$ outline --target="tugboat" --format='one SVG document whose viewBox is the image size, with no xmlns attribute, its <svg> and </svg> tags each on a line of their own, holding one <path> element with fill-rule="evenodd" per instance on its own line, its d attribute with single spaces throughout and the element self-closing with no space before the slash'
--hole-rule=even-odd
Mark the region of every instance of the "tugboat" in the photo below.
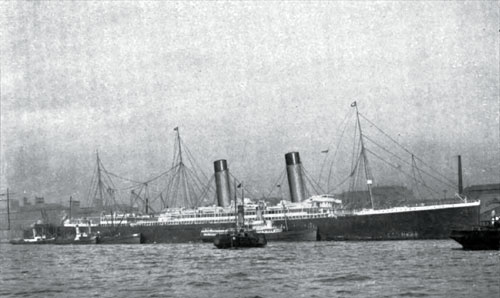
<svg viewBox="0 0 500 298">
<path fill-rule="evenodd" d="M 452 230 L 450 237 L 456 241 L 461 244 L 464 250 L 500 250 L 500 217 L 495 217 L 494 211 L 492 211 L 492 217 L 491 221 L 487 221 L 483 222 L 478 226 L 468 230 Z"/>
<path fill-rule="evenodd" d="M 251 222 L 250 222 L 248 226 L 250 230 L 255 233 L 265 235 L 267 240 L 280 241 L 305 241 L 309 240 L 310 236 L 301 237 L 302 231 L 297 231 L 298 233 L 294 233 L 295 231 L 288 231 L 283 228 L 279 226 L 275 226 L 272 221 L 266 221 L 256 220 Z M 200 239 L 204 242 L 213 242 L 216 235 L 219 234 L 226 234 L 231 233 L 235 229 L 212 229 L 208 228 L 202 230 L 200 234 Z M 316 234 L 314 230 L 314 240 L 316 240 Z M 288 237 L 292 232 L 294 236 Z M 300 240 L 305 237 L 307 239 Z"/>
<path fill-rule="evenodd" d="M 267 242 L 266 236 L 263 234 L 259 234 L 252 230 L 244 227 L 244 205 L 237 205 L 237 199 L 235 195 L 235 204 L 237 207 L 237 211 L 236 226 L 235 230 L 226 233 L 216 234 L 213 242 L 216 247 L 220 249 L 233 248 L 241 248 L 262 247 L 266 246 Z M 242 201 L 244 197 L 242 190 Z M 241 187 L 241 182 L 238 186 L 238 188 Z"/>
<path fill-rule="evenodd" d="M 88 227 L 88 232 L 82 232 L 80 229 L 79 225 L 75 225 L 75 236 L 73 237 L 58 237 L 56 238 L 54 243 L 59 245 L 72 244 L 97 244 L 98 242 L 98 236 L 92 234 L 91 231 L 91 225 L 89 222 Z"/>
<path fill-rule="evenodd" d="M 248 226 L 250 230 L 252 230 L 257 234 L 261 234 L 265 235 L 267 241 L 317 241 L 317 226 L 311 225 L 306 228 L 292 230 L 288 230 L 287 219 L 285 215 L 285 225 L 277 226 L 270 220 L 266 220 L 263 215 L 265 207 L 263 202 L 261 201 L 256 209 L 256 219 L 249 222 Z M 217 234 L 228 234 L 232 229 L 203 229 L 201 232 L 201 240 L 204 242 L 213 242 L 214 238 Z"/>
<path fill-rule="evenodd" d="M 50 225 L 41 223 L 35 223 L 31 226 L 32 228 L 33 238 L 14 239 L 9 242 L 12 244 L 16 244 L 14 245 L 21 244 L 53 244 L 55 241 L 55 237 L 50 236 L 49 232 L 47 232 L 51 229 Z"/>
<path fill-rule="evenodd" d="M 214 244 L 217 248 L 221 249 L 230 248 L 242 248 L 259 247 L 263 247 L 268 243 L 264 234 L 258 234 L 251 230 L 246 230 L 242 229 L 238 232 L 234 231 L 229 233 L 221 234 L 217 234 L 214 239 Z"/>
</svg>

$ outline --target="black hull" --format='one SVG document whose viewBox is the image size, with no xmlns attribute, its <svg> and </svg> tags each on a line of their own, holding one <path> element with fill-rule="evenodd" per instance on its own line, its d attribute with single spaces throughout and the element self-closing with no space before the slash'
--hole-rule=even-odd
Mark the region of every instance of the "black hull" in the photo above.
<svg viewBox="0 0 500 298">
<path fill-rule="evenodd" d="M 275 242 L 276 241 L 294 242 L 301 241 L 314 241 L 318 240 L 318 236 L 317 229 L 316 228 L 312 229 L 292 230 L 285 231 L 278 233 L 265 233 L 266 240 Z"/>
<path fill-rule="evenodd" d="M 448 239 L 451 231 L 454 229 L 463 229 L 478 224 L 479 214 L 479 205 L 457 208 L 450 208 L 388 213 L 339 217 L 332 222 L 327 219 L 321 219 L 314 223 L 318 228 L 318 240 L 399 240 Z"/>
<path fill-rule="evenodd" d="M 456 230 L 452 231 L 450 237 L 462 245 L 463 249 L 468 250 L 500 250 L 500 228 L 496 229 L 490 229 L 468 230 Z"/>
<path fill-rule="evenodd" d="M 141 233 L 138 234 L 121 235 L 107 236 L 99 236 L 97 239 L 97 244 L 139 244 L 144 243 L 144 240 Z"/>
<path fill-rule="evenodd" d="M 237 248 L 257 248 L 266 246 L 267 242 L 266 238 L 263 234 L 249 233 L 237 233 L 217 234 L 215 237 L 213 242 L 216 247 L 220 249 Z"/>
<path fill-rule="evenodd" d="M 275 225 L 287 225 L 289 231 L 302 231 L 308 229 L 312 226 L 317 226 L 318 240 L 334 240 L 338 241 L 363 240 L 373 240 L 448 239 L 452 230 L 465 229 L 478 224 L 479 212 L 479 205 L 469 205 L 467 206 L 445 208 L 377 214 L 351 215 L 323 218 L 297 219 L 288 219 L 286 224 L 281 220 L 272 219 Z M 128 234 L 141 233 L 145 243 L 176 243 L 201 242 L 201 230 L 206 228 L 213 229 L 229 229 L 234 228 L 234 223 L 205 224 L 153 225 L 110 227 L 103 226 L 92 229 L 102 233 L 118 232 L 122 234 Z"/>
</svg>

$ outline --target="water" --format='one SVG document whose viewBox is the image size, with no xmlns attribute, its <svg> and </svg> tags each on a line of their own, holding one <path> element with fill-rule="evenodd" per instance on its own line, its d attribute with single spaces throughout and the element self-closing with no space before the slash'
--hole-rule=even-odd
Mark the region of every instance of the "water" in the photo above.
<svg viewBox="0 0 500 298">
<path fill-rule="evenodd" d="M 180 244 L 57 246 L 50 245 L 26 246 L 0 245 L 0 297 L 266 297 L 496 297 L 500 297 L 500 251 L 463 251 L 458 244 L 450 240 L 432 241 L 335 242 L 271 243 L 265 248 L 234 250 L 218 250 L 211 244 Z"/>
</svg>

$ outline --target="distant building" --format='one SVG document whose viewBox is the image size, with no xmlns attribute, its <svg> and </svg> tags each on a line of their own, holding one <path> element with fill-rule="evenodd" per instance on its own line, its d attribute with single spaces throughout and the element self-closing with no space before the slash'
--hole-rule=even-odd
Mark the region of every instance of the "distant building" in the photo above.
<svg viewBox="0 0 500 298">
<path fill-rule="evenodd" d="M 24 206 L 20 206 L 19 200 L 14 199 L 10 199 L 9 210 L 6 208 L 6 204 L 0 204 L 0 230 L 7 230 L 9 226 L 12 231 L 28 229 L 32 224 L 38 221 L 41 221 L 55 225 L 60 225 L 63 218 L 67 217 L 71 214 L 73 217 L 88 216 L 99 216 L 100 213 L 92 209 L 86 210 L 83 213 L 80 205 L 80 201 L 73 201 L 72 204 L 71 213 L 70 211 L 69 204 L 64 205 L 53 203 L 45 203 L 44 197 L 34 197 L 34 204 L 30 204 L 29 199 L 25 196 L 22 200 Z"/>
<path fill-rule="evenodd" d="M 14 212 L 20 209 L 20 205 L 19 200 L 15 199 L 10 199 L 9 201 L 10 205 L 9 203 L 10 210 L 11 212 L 15 211 Z"/>
<path fill-rule="evenodd" d="M 30 227 L 31 224 L 40 220 L 44 222 L 56 225 L 60 224 L 61 218 L 68 212 L 68 208 L 59 204 L 52 204 L 38 203 L 34 205 L 29 205 L 21 207 L 17 210 L 12 210 L 10 213 L 10 223 L 11 229 L 16 230 L 22 230 Z"/>
<path fill-rule="evenodd" d="M 72 208 L 79 209 L 81 205 L 81 202 L 76 200 L 73 200 L 71 204 Z"/>
<path fill-rule="evenodd" d="M 20 206 L 19 201 L 14 199 L 10 200 L 9 209 L 7 209 L 7 204 L 0 200 L 0 242 L 8 241 L 12 237 L 23 237 L 23 231 L 30 230 L 31 225 L 40 221 L 57 226 L 61 225 L 63 220 L 70 216 L 79 218 L 84 217 L 88 218 L 97 217 L 104 213 L 119 212 L 127 212 L 138 213 L 138 209 L 123 205 L 116 205 L 107 209 L 102 206 L 98 207 L 82 207 L 80 201 L 74 200 L 69 204 L 45 203 L 44 197 L 35 197 L 33 205 L 27 197 L 23 197 L 22 201 L 24 205 Z"/>
<path fill-rule="evenodd" d="M 44 204 L 44 197 L 35 197 L 35 205 L 40 205 Z"/>
<path fill-rule="evenodd" d="M 480 216 L 480 220 L 487 221 L 491 219 L 491 214 L 494 210 L 498 217 L 500 213 L 500 183 L 495 184 L 473 185 L 465 188 L 463 194 L 470 200 L 481 200 Z"/>
</svg>

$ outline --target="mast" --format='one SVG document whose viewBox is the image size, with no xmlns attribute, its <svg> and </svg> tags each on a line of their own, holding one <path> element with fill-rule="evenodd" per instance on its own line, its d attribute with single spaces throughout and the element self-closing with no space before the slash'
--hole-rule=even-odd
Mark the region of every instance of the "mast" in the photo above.
<svg viewBox="0 0 500 298">
<path fill-rule="evenodd" d="M 70 196 L 69 205 L 69 219 L 71 219 L 72 215 L 72 196 Z"/>
<path fill-rule="evenodd" d="M 173 129 L 177 132 L 177 140 L 179 148 L 179 156 L 181 166 L 183 164 L 182 155 L 181 141 L 180 136 L 179 128 L 177 127 Z"/>
<path fill-rule="evenodd" d="M 359 113 L 356 101 L 354 101 L 350 106 L 355 107 L 358 126 L 360 136 L 361 154 L 363 158 L 363 164 L 365 172 L 365 176 L 367 181 L 367 185 L 369 193 L 371 205 L 372 209 L 374 209 L 373 197 L 372 192 L 372 186 L 371 188 L 372 181 L 373 180 L 369 179 L 368 160 L 366 154 L 364 143 L 362 130 L 360 120 Z"/>
<path fill-rule="evenodd" d="M 97 149 L 96 152 L 97 165 L 98 183 L 99 194 L 100 204 L 102 208 L 103 200 L 103 193 L 101 175 L 100 160 L 99 155 Z"/>
<path fill-rule="evenodd" d="M 239 220 L 238 226 L 239 224 L 238 228 L 239 230 L 244 228 L 245 224 L 244 219 L 244 193 L 243 182 L 240 182 L 238 186 L 239 187 L 241 187 L 242 193 L 241 203 L 241 207 L 240 209 L 238 205 L 238 222 Z"/>
<path fill-rule="evenodd" d="M 149 214 L 149 198 L 148 183 L 144 183 L 145 187 L 145 213 L 148 214 Z"/>
<path fill-rule="evenodd" d="M 198 193 L 203 191 L 204 186 L 197 174 L 195 169 L 200 167 L 199 166 L 194 159 L 189 149 L 180 136 L 180 130 L 178 126 L 173 129 L 176 134 L 174 137 L 174 148 L 172 166 L 170 170 L 164 173 L 165 175 L 172 170 L 173 172 L 167 182 L 167 186 L 165 189 L 167 193 L 166 203 L 170 202 L 175 207 L 196 208 L 200 202 L 199 200 Z M 229 203 L 231 196 L 228 190 L 227 202 Z M 208 180 L 202 170 L 201 172 L 206 180 Z M 217 165 L 214 166 L 217 172 Z"/>
<path fill-rule="evenodd" d="M 245 210 L 244 212 L 244 189 L 242 184 L 243 182 L 240 183 L 240 184 L 242 191 L 242 195 L 241 202 L 242 200 L 241 217 L 242 215 L 241 223 L 243 228 L 245 227 L 244 214 Z"/>
<path fill-rule="evenodd" d="M 462 171 L 461 155 L 458 155 L 458 194 L 461 195 L 462 195 L 463 191 Z"/>
<path fill-rule="evenodd" d="M 114 204 L 112 206 L 110 210 L 111 220 L 111 224 L 113 228 L 114 226 L 115 213 L 113 209 L 113 207 L 116 207 L 116 202 L 114 196 L 114 190 L 108 187 L 108 195 L 112 197 L 111 198 Z"/>
<path fill-rule="evenodd" d="M 8 229 L 10 232 L 10 205 L 9 207 L 10 203 L 9 192 L 9 188 L 7 188 L 6 193 L 7 210 L 7 215 Z"/>
<path fill-rule="evenodd" d="M 236 180 L 234 180 L 234 198 L 235 210 L 235 214 L 236 232 L 238 232 L 238 216 L 237 199 L 237 189 Z"/>
<path fill-rule="evenodd" d="M 177 133 L 177 140 L 179 151 L 179 171 L 180 175 L 179 179 L 182 179 L 182 185 L 184 189 L 185 196 L 184 201 L 185 205 L 187 202 L 189 205 L 189 188 L 187 184 L 187 178 L 185 168 L 184 169 L 185 166 L 183 162 L 182 153 L 182 144 L 181 140 L 179 126 L 174 129 Z"/>
</svg>

